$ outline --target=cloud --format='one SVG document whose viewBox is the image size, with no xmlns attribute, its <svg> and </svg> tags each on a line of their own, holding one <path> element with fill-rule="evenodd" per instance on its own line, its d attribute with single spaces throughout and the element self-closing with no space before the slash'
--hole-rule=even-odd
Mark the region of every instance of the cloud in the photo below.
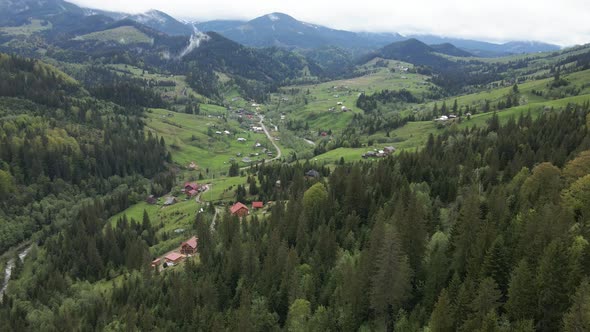
<svg viewBox="0 0 590 332">
<path fill-rule="evenodd" d="M 500 42 L 515 40 L 534 40 L 554 43 L 564 46 L 590 42 L 590 6 L 586 0 L 563 0 L 558 2 L 546 0 L 452 0 L 442 1 L 432 0 L 390 1 L 370 0 L 358 1 L 336 0 L 302 0 L 294 1 L 272 0 L 170 0 L 166 1 L 156 0 L 128 1 L 112 0 L 72 0 L 76 4 L 93 8 L 136 13 L 156 8 L 178 18 L 189 18 L 201 21 L 216 19 L 242 19 L 246 20 L 272 12 L 283 12 L 301 20 L 334 28 L 358 31 L 390 32 L 432 34 Z"/>
</svg>

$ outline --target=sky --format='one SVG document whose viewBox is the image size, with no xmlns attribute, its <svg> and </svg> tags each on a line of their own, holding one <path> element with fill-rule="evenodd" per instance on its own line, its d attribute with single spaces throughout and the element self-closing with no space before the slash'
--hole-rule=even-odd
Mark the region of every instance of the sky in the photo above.
<svg viewBox="0 0 590 332">
<path fill-rule="evenodd" d="M 432 34 L 442 36 L 476 39 L 494 42 L 502 42 L 514 40 L 533 40 L 557 44 L 563 46 L 590 43 L 590 1 L 586 0 L 410 0 L 401 1 L 393 0 L 295 0 L 140 0 L 69 0 L 81 6 L 106 10 L 137 13 L 155 9 L 165 12 L 176 18 L 204 21 L 216 19 L 238 19 L 247 20 L 273 12 L 285 13 L 305 22 L 323 25 L 332 28 L 355 31 L 386 32 L 397 32 L 403 34 Z"/>
</svg>

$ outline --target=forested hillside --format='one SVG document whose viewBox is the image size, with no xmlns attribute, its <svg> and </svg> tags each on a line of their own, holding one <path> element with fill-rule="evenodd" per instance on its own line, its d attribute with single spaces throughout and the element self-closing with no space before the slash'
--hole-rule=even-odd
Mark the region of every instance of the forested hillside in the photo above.
<svg viewBox="0 0 590 332">
<path fill-rule="evenodd" d="M 131 195 L 145 193 L 146 177 L 152 177 L 164 169 L 163 164 L 167 157 L 163 141 L 151 135 L 146 137 L 143 132 L 142 109 L 137 107 L 123 108 L 117 105 L 89 97 L 75 80 L 49 66 L 37 61 L 12 56 L 0 55 L 0 161 L 0 209 L 0 251 L 4 251 L 42 229 L 51 234 L 62 225 L 73 221 L 78 210 L 87 198 L 105 199 L 111 202 L 104 212 L 113 213 L 127 207 Z"/>
<path fill-rule="evenodd" d="M 149 218 L 141 222 L 120 220 L 114 230 L 101 211 L 114 202 L 99 200 L 85 204 L 76 215 L 77 221 L 55 234 L 46 234 L 45 245 L 35 248 L 0 310 L 2 325 L 14 330 L 47 328 L 59 330 L 114 329 L 281 330 L 379 330 L 414 331 L 427 326 L 433 331 L 505 331 L 577 331 L 589 321 L 583 308 L 588 308 L 590 252 L 588 227 L 590 123 L 589 105 L 572 105 L 560 113 L 548 113 L 536 119 L 524 115 L 501 126 L 496 116 L 484 128 L 449 131 L 437 137 L 430 137 L 424 149 L 377 162 L 338 166 L 318 180 L 302 176 L 311 165 L 279 165 L 260 167 L 255 173 L 260 183 L 261 197 L 278 201 L 268 218 L 243 221 L 226 214 L 214 225 L 198 214 L 194 226 L 199 239 L 199 264 L 188 260 L 183 268 L 159 274 L 149 270 L 144 245 L 153 243 Z M 93 281 L 122 269 L 130 273 L 110 283 L 113 289 L 105 292 L 79 281 Z M 278 188 L 274 184 L 278 179 L 289 186 Z M 28 308 L 35 308 L 36 315 L 30 315 Z"/>
</svg>

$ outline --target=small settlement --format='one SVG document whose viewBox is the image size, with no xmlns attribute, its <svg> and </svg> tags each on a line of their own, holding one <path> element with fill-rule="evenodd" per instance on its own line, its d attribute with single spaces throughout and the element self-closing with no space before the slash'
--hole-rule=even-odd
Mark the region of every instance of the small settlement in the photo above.
<svg viewBox="0 0 590 332">
<path fill-rule="evenodd" d="M 186 241 L 181 243 L 179 248 L 175 250 L 168 253 L 162 257 L 156 259 L 151 262 L 151 267 L 159 271 L 170 266 L 174 266 L 178 264 L 184 260 L 197 254 L 198 241 L 197 237 L 194 236 Z"/>
<path fill-rule="evenodd" d="M 392 154 L 396 151 L 395 147 L 391 146 L 387 146 L 380 150 L 374 149 L 376 150 L 365 152 L 367 153 L 362 154 L 362 158 L 366 159 L 369 158 L 383 158 L 388 156 Z"/>
</svg>

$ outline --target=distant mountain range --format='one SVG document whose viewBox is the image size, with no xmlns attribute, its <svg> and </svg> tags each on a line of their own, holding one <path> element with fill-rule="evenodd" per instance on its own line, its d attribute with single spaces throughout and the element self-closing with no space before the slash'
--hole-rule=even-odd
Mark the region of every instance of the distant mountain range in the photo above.
<svg viewBox="0 0 590 332">
<path fill-rule="evenodd" d="M 247 21 L 225 20 L 217 20 L 197 23 L 196 27 L 202 31 L 214 31 L 242 44 L 255 47 L 265 47 L 276 46 L 297 49 L 310 49 L 328 46 L 337 46 L 348 50 L 352 53 L 367 52 L 384 46 L 390 43 L 414 38 L 428 44 L 444 48 L 451 44 L 464 51 L 452 55 L 459 56 L 472 56 L 491 57 L 522 53 L 531 53 L 560 50 L 559 46 L 540 42 L 520 41 L 515 41 L 502 44 L 498 44 L 474 40 L 442 37 L 431 35 L 415 35 L 403 36 L 397 33 L 352 32 L 332 29 L 318 25 L 303 22 L 283 13 L 272 13 Z"/>
<path fill-rule="evenodd" d="M 359 33 L 333 29 L 322 26 L 299 21 L 288 15 L 281 13 L 273 13 L 259 17 L 247 22 L 231 21 L 216 21 L 197 24 L 197 28 L 204 31 L 213 30 L 244 45 L 256 47 L 267 47 L 274 46 L 295 49 L 314 49 L 327 46 L 336 46 L 349 50 L 353 53 L 369 49 L 374 49 L 389 43 L 404 39 L 401 35 L 394 33 L 379 34 L 375 33 Z"/>
<path fill-rule="evenodd" d="M 421 35 L 403 36 L 397 33 L 353 32 L 333 29 L 319 25 L 303 22 L 283 13 L 271 13 L 249 21 L 227 20 L 218 20 L 196 23 L 180 21 L 165 13 L 153 10 L 140 14 L 130 14 L 82 8 L 62 0 L 1 0 L 0 5 L 0 26 L 19 26 L 27 23 L 30 18 L 46 19 L 51 22 L 58 32 L 92 31 L 101 29 L 120 20 L 131 20 L 171 36 L 190 36 L 196 28 L 204 32 L 213 31 L 241 44 L 253 47 L 278 47 L 305 52 L 331 47 L 336 47 L 355 56 L 365 54 L 395 42 L 414 38 L 432 46 L 440 52 L 456 56 L 474 56 L 487 57 L 521 53 L 530 53 L 559 50 L 560 46 L 538 42 L 517 41 L 500 44 L 464 39 L 441 37 L 430 35 Z"/>
<path fill-rule="evenodd" d="M 451 44 L 468 52 L 476 56 L 489 57 L 501 56 L 511 54 L 534 53 L 559 50 L 561 48 L 557 45 L 532 41 L 514 41 L 501 44 L 492 43 L 474 40 L 455 38 L 443 37 L 431 35 L 411 35 L 407 38 L 415 38 L 427 44 Z"/>
</svg>

